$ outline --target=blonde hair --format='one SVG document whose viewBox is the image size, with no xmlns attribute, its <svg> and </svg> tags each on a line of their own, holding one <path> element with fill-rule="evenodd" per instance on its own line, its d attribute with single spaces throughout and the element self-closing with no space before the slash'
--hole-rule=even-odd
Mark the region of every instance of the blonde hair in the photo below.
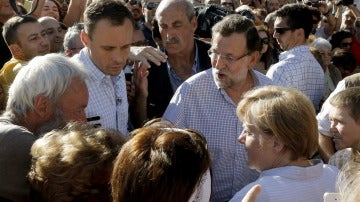
<svg viewBox="0 0 360 202">
<path fill-rule="evenodd" d="M 29 174 L 30 183 L 34 194 L 33 196 L 36 201 L 74 201 L 100 197 L 104 195 L 110 196 L 110 191 L 108 184 L 112 170 L 113 162 L 122 146 L 126 140 L 119 132 L 112 130 L 107 130 L 99 128 L 95 128 L 92 126 L 70 123 L 67 127 L 61 130 L 54 130 L 46 134 L 35 142 L 31 148 L 32 162 L 31 170 Z"/>
<path fill-rule="evenodd" d="M 286 147 L 291 153 L 292 160 L 295 160 L 301 157 L 311 158 L 318 148 L 318 134 L 315 110 L 311 102 L 308 97 L 299 91 L 291 88 L 287 88 L 276 86 L 266 86 L 247 92 L 238 105 L 237 110 L 237 114 L 240 120 L 254 124 L 255 126 L 266 134 L 273 135 L 279 138 L 284 143 Z"/>
</svg>

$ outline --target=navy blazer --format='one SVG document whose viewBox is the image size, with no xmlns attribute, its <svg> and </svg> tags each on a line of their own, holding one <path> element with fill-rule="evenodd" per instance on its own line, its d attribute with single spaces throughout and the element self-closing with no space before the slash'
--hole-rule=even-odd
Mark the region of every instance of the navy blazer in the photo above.
<svg viewBox="0 0 360 202">
<path fill-rule="evenodd" d="M 147 114 L 150 119 L 157 117 L 161 117 L 165 111 L 174 93 L 171 86 L 170 80 L 166 63 L 163 63 L 159 66 L 152 64 L 152 66 L 149 70 L 148 81 L 148 89 L 147 110 Z M 198 58 L 200 71 L 206 70 L 211 67 L 211 62 L 207 52 L 210 48 L 212 44 L 195 38 L 195 42 L 197 46 L 198 53 Z"/>
</svg>

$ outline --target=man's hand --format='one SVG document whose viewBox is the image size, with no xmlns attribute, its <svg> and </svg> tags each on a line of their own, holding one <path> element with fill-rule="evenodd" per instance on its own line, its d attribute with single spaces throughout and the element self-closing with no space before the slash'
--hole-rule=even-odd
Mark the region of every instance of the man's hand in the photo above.
<svg viewBox="0 0 360 202">
<path fill-rule="evenodd" d="M 131 60 L 141 62 L 142 65 L 146 65 L 148 67 L 150 67 L 149 61 L 159 66 L 161 63 L 162 62 L 166 62 L 167 58 L 167 55 L 161 51 L 155 48 L 150 46 L 147 46 L 137 47 L 134 46 L 130 48 L 130 53 L 128 59 Z"/>
</svg>

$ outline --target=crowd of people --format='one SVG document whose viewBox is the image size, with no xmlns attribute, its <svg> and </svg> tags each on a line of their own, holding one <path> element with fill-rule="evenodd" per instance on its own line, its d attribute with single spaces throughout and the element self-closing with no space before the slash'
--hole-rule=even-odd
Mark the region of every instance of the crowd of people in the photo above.
<svg viewBox="0 0 360 202">
<path fill-rule="evenodd" d="M 0 147 L 0 201 L 208 201 L 322 201 L 325 193 L 335 193 L 345 201 L 356 201 L 358 197 L 360 150 L 360 11 L 356 2 L 345 0 L 334 1 L 302 0 L 74 0 L 0 0 L 0 22 L 2 33 L 0 40 Z"/>
</svg>

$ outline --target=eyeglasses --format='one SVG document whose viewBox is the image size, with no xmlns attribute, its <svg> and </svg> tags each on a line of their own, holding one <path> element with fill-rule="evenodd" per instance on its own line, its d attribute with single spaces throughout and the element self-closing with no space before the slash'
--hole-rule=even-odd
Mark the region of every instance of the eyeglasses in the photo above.
<svg viewBox="0 0 360 202">
<path fill-rule="evenodd" d="M 263 44 L 269 44 L 269 38 L 261 38 L 262 45 Z"/>
<path fill-rule="evenodd" d="M 292 30 L 292 28 L 288 27 L 281 27 L 283 28 L 277 27 L 279 28 L 274 28 L 276 33 L 280 34 L 281 35 L 285 33 L 287 31 Z"/>
<path fill-rule="evenodd" d="M 349 43 L 344 42 L 340 43 L 340 47 L 342 48 L 349 47 L 353 44 L 351 42 Z"/>
<path fill-rule="evenodd" d="M 233 6 L 235 5 L 231 2 L 222 2 L 221 5 L 226 6 Z"/>
<path fill-rule="evenodd" d="M 153 10 L 151 9 L 157 8 L 160 3 L 158 2 L 148 2 L 147 4 L 146 2 L 146 8 L 149 10 Z"/>
<path fill-rule="evenodd" d="M 220 59 L 221 58 L 225 59 L 224 60 L 227 64 L 231 64 L 249 55 L 249 53 L 244 54 L 236 58 L 230 55 L 226 55 L 224 56 L 220 54 L 214 52 L 210 50 L 208 50 L 208 54 L 211 59 L 216 61 Z"/>
</svg>

